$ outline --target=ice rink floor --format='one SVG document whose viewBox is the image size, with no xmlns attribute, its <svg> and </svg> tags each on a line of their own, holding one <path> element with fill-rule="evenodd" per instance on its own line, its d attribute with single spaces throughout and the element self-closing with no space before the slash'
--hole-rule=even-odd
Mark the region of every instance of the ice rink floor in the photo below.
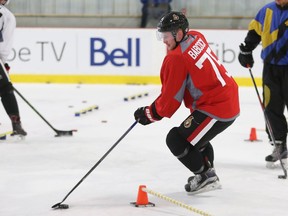
<svg viewBox="0 0 288 216">
<path fill-rule="evenodd" d="M 180 124 L 190 112 L 182 106 L 171 119 L 166 119 L 147 126 L 137 124 L 99 165 L 70 195 L 64 203 L 71 207 L 65 210 L 52 210 L 51 206 L 61 201 L 67 194 L 113 145 L 134 122 L 133 113 L 140 106 L 150 105 L 159 94 L 160 86 L 148 85 L 94 85 L 26 84 L 15 84 L 16 89 L 57 129 L 62 130 L 78 129 L 71 137 L 54 137 L 55 132 L 17 95 L 24 129 L 29 133 L 25 140 L 17 141 L 9 137 L 5 140 L 0 140 L 0 216 L 137 216 L 172 216 L 199 215 L 199 214 L 152 195 L 148 194 L 149 201 L 155 203 L 156 207 L 137 208 L 129 204 L 136 201 L 139 185 L 145 185 L 150 189 L 212 215 L 225 216 L 258 216 L 287 215 L 288 203 L 288 181 L 276 178 L 284 172 L 279 168 L 271 170 L 265 168 L 264 157 L 271 152 L 264 129 L 264 120 L 263 115 L 254 87 L 240 87 L 241 115 L 233 125 L 212 141 L 215 153 L 215 167 L 223 189 L 188 197 L 184 190 L 184 185 L 191 174 L 170 152 L 165 143 L 166 135 L 171 128 Z M 0 133 L 11 130 L 10 122 L 2 106 L 0 106 Z M 96 104 L 100 108 L 76 117 L 74 113 Z M 245 141 L 249 136 L 252 127 L 256 127 L 258 142 Z M 124 97 L 147 94 L 134 100 L 124 101 Z"/>
</svg>

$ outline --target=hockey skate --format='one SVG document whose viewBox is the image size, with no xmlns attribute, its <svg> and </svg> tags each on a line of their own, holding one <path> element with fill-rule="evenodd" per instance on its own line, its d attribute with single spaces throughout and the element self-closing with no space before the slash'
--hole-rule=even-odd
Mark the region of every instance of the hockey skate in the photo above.
<svg viewBox="0 0 288 216">
<path fill-rule="evenodd" d="M 13 130 L 11 136 L 18 136 L 23 137 L 27 135 L 26 131 L 23 129 L 21 124 L 20 117 L 17 115 L 12 115 L 8 116 L 10 117 L 12 124 L 12 126 Z"/>
<path fill-rule="evenodd" d="M 221 188 L 221 183 L 220 185 L 219 179 L 215 172 L 215 170 L 214 168 L 210 168 L 204 173 L 195 175 L 188 178 L 188 182 L 185 186 L 185 190 L 191 195 L 205 192 Z"/>
<path fill-rule="evenodd" d="M 286 170 L 288 168 L 287 157 L 288 157 L 287 152 L 287 146 L 286 142 L 280 141 L 275 141 L 275 146 L 273 146 L 273 149 L 272 154 L 268 155 L 265 159 L 266 163 L 266 167 L 270 169 L 275 169 L 273 168 L 279 167 L 274 163 L 277 162 L 280 158 L 283 165 Z"/>
</svg>

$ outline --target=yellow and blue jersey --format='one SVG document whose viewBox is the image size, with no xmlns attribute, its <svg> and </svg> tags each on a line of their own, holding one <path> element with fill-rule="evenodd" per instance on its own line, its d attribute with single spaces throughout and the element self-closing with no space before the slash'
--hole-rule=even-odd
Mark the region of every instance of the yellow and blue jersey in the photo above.
<svg viewBox="0 0 288 216">
<path fill-rule="evenodd" d="M 264 62 L 277 65 L 288 65 L 288 7 L 282 8 L 273 2 L 266 5 L 259 11 L 254 19 L 250 22 L 249 27 L 249 33 L 244 41 L 246 42 L 254 44 L 261 41 L 262 43 L 262 48 L 261 57 Z M 261 37 L 255 37 L 255 33 Z M 259 41 L 256 39 L 259 38 Z M 254 37 L 251 36 L 254 35 Z"/>
</svg>

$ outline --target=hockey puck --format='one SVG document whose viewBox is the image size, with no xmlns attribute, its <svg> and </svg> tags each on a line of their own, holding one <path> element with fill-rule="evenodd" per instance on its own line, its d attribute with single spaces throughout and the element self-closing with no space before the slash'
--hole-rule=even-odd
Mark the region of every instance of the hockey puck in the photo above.
<svg viewBox="0 0 288 216">
<path fill-rule="evenodd" d="M 59 204 L 58 207 L 60 209 L 68 209 L 69 207 L 69 205 L 67 204 Z"/>
<path fill-rule="evenodd" d="M 107 123 L 107 120 L 102 120 L 101 123 Z"/>
</svg>

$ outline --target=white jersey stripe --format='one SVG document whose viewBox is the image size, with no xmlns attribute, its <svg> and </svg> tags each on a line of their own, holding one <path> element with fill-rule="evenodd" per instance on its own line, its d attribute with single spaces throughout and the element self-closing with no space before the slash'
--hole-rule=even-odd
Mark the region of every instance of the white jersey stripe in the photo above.
<svg viewBox="0 0 288 216">
<path fill-rule="evenodd" d="M 193 145 L 197 144 L 202 137 L 208 132 L 217 121 L 217 120 L 212 118 L 208 124 L 201 130 L 199 134 L 197 134 L 197 135 L 192 141 L 191 139 L 191 144 Z"/>
</svg>

